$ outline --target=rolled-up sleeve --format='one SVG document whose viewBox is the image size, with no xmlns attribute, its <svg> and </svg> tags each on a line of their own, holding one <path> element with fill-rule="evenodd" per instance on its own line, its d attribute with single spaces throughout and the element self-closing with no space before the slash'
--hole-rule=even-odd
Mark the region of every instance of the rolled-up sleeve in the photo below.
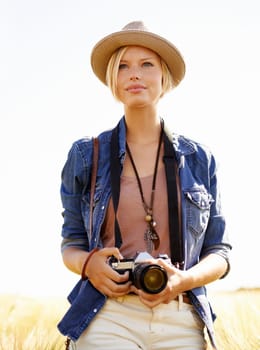
<svg viewBox="0 0 260 350">
<path fill-rule="evenodd" d="M 221 205 L 220 193 L 216 175 L 217 169 L 215 160 L 213 156 L 211 156 L 209 171 L 210 177 L 210 192 L 213 199 L 210 212 L 210 217 L 207 229 L 201 254 L 201 258 L 207 255 L 212 254 L 217 254 L 223 257 L 227 262 L 227 269 L 225 273 L 222 278 L 226 276 L 230 269 L 230 264 L 229 259 L 230 251 L 232 247 L 230 243 L 229 237 L 226 225 L 226 221 L 224 216 L 222 212 Z"/>
</svg>

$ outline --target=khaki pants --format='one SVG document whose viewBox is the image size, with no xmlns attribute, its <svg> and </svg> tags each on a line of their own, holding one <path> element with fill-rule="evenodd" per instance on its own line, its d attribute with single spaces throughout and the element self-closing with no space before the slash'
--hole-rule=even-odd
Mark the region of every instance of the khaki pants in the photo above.
<svg viewBox="0 0 260 350">
<path fill-rule="evenodd" d="M 114 299 L 108 299 L 105 305 L 76 343 L 71 344 L 71 349 L 82 350 L 176 350 L 199 350 L 206 349 L 206 344 L 204 336 L 204 325 L 195 312 L 192 305 L 178 301 L 173 301 L 168 304 L 162 304 L 152 309 L 147 307 L 141 303 L 138 297 L 134 295 L 129 295 Z"/>
</svg>

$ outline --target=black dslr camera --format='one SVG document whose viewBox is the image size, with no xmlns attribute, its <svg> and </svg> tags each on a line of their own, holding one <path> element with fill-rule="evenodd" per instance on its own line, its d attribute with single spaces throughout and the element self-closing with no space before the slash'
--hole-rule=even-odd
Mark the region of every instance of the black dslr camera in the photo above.
<svg viewBox="0 0 260 350">
<path fill-rule="evenodd" d="M 119 273 L 122 274 L 126 271 L 129 271 L 129 279 L 133 284 L 136 288 L 141 289 L 147 293 L 152 294 L 156 294 L 162 291 L 166 286 L 168 281 L 168 277 L 166 272 L 164 268 L 157 264 L 151 264 L 146 261 L 154 258 L 146 252 L 141 252 L 134 258 L 124 259 L 118 260 L 114 257 L 110 257 L 109 263 L 112 268 Z M 167 255 L 163 254 L 158 256 L 158 258 L 162 258 L 168 260 L 169 264 L 171 264 L 170 260 Z"/>
</svg>

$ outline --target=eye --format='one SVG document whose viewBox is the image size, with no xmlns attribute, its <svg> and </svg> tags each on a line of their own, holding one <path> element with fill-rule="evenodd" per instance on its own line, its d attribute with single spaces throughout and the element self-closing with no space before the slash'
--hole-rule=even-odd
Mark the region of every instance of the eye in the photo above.
<svg viewBox="0 0 260 350">
<path fill-rule="evenodd" d="M 143 66 L 146 67 L 153 67 L 154 66 L 153 63 L 149 61 L 145 61 L 144 63 L 143 61 Z"/>
<path fill-rule="evenodd" d="M 126 67 L 128 66 L 124 63 L 120 63 L 119 66 L 119 70 L 124 69 L 128 68 Z"/>
</svg>

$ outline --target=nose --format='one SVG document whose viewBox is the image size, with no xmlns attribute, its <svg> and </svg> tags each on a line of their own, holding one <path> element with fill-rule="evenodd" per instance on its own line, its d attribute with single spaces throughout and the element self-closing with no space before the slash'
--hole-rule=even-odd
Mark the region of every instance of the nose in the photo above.
<svg viewBox="0 0 260 350">
<path fill-rule="evenodd" d="M 130 73 L 130 79 L 131 81 L 135 81 L 140 79 L 140 73 L 138 68 L 136 67 L 132 67 Z"/>
<path fill-rule="evenodd" d="M 139 80 L 139 77 L 136 75 L 131 75 L 130 79 L 131 81 L 135 81 Z"/>
</svg>

